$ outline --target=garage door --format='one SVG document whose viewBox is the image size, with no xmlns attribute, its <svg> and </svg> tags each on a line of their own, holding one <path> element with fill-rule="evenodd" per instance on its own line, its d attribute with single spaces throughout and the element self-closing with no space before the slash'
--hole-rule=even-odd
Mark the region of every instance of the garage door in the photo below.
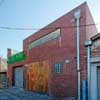
<svg viewBox="0 0 100 100">
<path fill-rule="evenodd" d="M 98 68 L 97 73 L 97 88 L 98 100 L 100 100 L 100 68 Z"/>
<path fill-rule="evenodd" d="M 19 88 L 23 88 L 23 68 L 21 67 L 17 67 L 19 68 L 15 68 L 14 71 L 14 82 L 15 84 L 14 83 L 15 87 Z"/>
<path fill-rule="evenodd" d="M 28 69 L 27 70 L 27 75 L 28 79 L 27 83 L 28 85 L 28 89 L 31 90 L 42 92 L 48 92 L 48 82 L 49 68 L 48 61 L 43 61 L 41 62 L 34 62 L 30 64 L 29 65 Z"/>
</svg>

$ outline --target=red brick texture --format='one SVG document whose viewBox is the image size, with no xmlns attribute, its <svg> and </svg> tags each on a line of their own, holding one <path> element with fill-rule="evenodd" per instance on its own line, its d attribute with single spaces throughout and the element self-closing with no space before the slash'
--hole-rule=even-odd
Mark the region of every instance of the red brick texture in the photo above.
<svg viewBox="0 0 100 100">
<path fill-rule="evenodd" d="M 28 63 L 35 62 L 35 61 L 48 60 L 50 68 L 48 69 L 50 70 L 49 77 L 49 83 L 48 87 L 49 89 L 48 93 L 51 95 L 69 97 L 77 97 L 77 70 L 76 63 L 77 59 L 76 54 L 76 27 L 68 27 L 71 26 L 75 26 L 76 24 L 75 18 L 74 16 L 75 10 L 76 12 L 79 8 L 81 11 L 81 13 L 80 24 L 85 26 L 80 26 L 80 58 L 81 76 L 81 80 L 85 79 L 86 80 L 87 80 L 87 76 L 86 57 L 86 51 L 84 45 L 84 41 L 88 38 L 89 38 L 91 32 L 91 34 L 96 32 L 96 29 L 95 26 L 93 30 L 89 29 L 89 31 L 85 25 L 88 24 L 94 23 L 91 17 L 88 7 L 86 3 L 83 3 L 83 4 L 76 8 L 71 11 L 55 21 L 42 29 L 34 34 L 30 36 L 23 41 L 23 48 L 27 56 L 27 60 L 22 64 Z M 59 39 L 55 39 L 37 47 L 33 48 L 29 50 L 27 49 L 29 44 L 33 41 L 45 35 L 50 33 L 58 28 L 59 26 L 61 30 L 61 44 L 59 44 Z M 63 73 L 58 75 L 54 73 L 54 64 L 57 62 L 62 62 L 63 64 Z M 12 76 L 11 72 L 14 65 L 19 66 L 16 64 L 11 64 L 13 65 L 9 65 L 9 72 L 10 80 Z M 69 63 L 65 63 L 65 60 L 69 60 Z"/>
<path fill-rule="evenodd" d="M 93 43 L 91 49 L 91 56 L 94 57 L 100 57 L 100 37 L 98 38 L 94 40 L 93 39 Z"/>
</svg>

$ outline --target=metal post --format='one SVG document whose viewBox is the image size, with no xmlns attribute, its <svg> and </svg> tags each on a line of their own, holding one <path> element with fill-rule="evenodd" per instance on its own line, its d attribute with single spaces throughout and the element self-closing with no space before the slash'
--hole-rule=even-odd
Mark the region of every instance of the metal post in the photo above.
<svg viewBox="0 0 100 100">
<path fill-rule="evenodd" d="M 86 80 L 82 80 L 82 100 L 86 100 Z"/>
<path fill-rule="evenodd" d="M 87 49 L 87 60 L 88 72 L 88 100 L 92 100 L 90 98 L 90 46 L 88 46 Z"/>
<path fill-rule="evenodd" d="M 87 63 L 88 75 L 88 100 L 91 100 L 91 95 L 90 97 L 91 92 L 90 90 L 91 86 L 90 88 L 91 84 L 90 86 L 91 77 L 90 66 L 90 48 L 92 44 L 92 41 L 91 40 L 87 40 L 85 41 L 85 45 L 87 48 Z"/>
<path fill-rule="evenodd" d="M 81 14 L 79 9 L 76 13 L 75 11 L 75 15 L 74 15 L 76 20 L 77 30 L 77 65 L 78 79 L 78 100 L 80 100 L 80 16 Z"/>
</svg>

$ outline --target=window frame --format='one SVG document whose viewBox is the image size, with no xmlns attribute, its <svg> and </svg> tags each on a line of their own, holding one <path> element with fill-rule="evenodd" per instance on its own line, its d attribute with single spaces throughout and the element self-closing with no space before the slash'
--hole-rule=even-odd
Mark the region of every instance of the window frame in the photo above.
<svg viewBox="0 0 100 100">
<path fill-rule="evenodd" d="M 54 65 L 54 73 L 57 74 L 62 74 L 63 72 L 63 63 L 59 62 L 56 62 Z"/>
</svg>

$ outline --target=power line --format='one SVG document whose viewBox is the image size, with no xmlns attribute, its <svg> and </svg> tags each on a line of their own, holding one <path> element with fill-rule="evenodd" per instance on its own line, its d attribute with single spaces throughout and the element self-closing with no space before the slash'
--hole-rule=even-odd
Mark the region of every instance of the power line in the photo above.
<svg viewBox="0 0 100 100">
<path fill-rule="evenodd" d="M 8 27 L 2 26 L 4 27 L 0 27 L 0 29 L 7 30 L 47 30 L 52 29 L 63 28 L 67 28 L 65 29 L 70 28 L 76 28 L 78 26 L 56 26 L 48 27 L 50 26 L 43 28 L 28 28 L 16 27 L 17 28 L 13 27 Z M 88 27 L 93 26 L 100 25 L 100 23 L 96 23 L 98 24 L 93 24 L 81 25 L 78 27 Z"/>
</svg>

